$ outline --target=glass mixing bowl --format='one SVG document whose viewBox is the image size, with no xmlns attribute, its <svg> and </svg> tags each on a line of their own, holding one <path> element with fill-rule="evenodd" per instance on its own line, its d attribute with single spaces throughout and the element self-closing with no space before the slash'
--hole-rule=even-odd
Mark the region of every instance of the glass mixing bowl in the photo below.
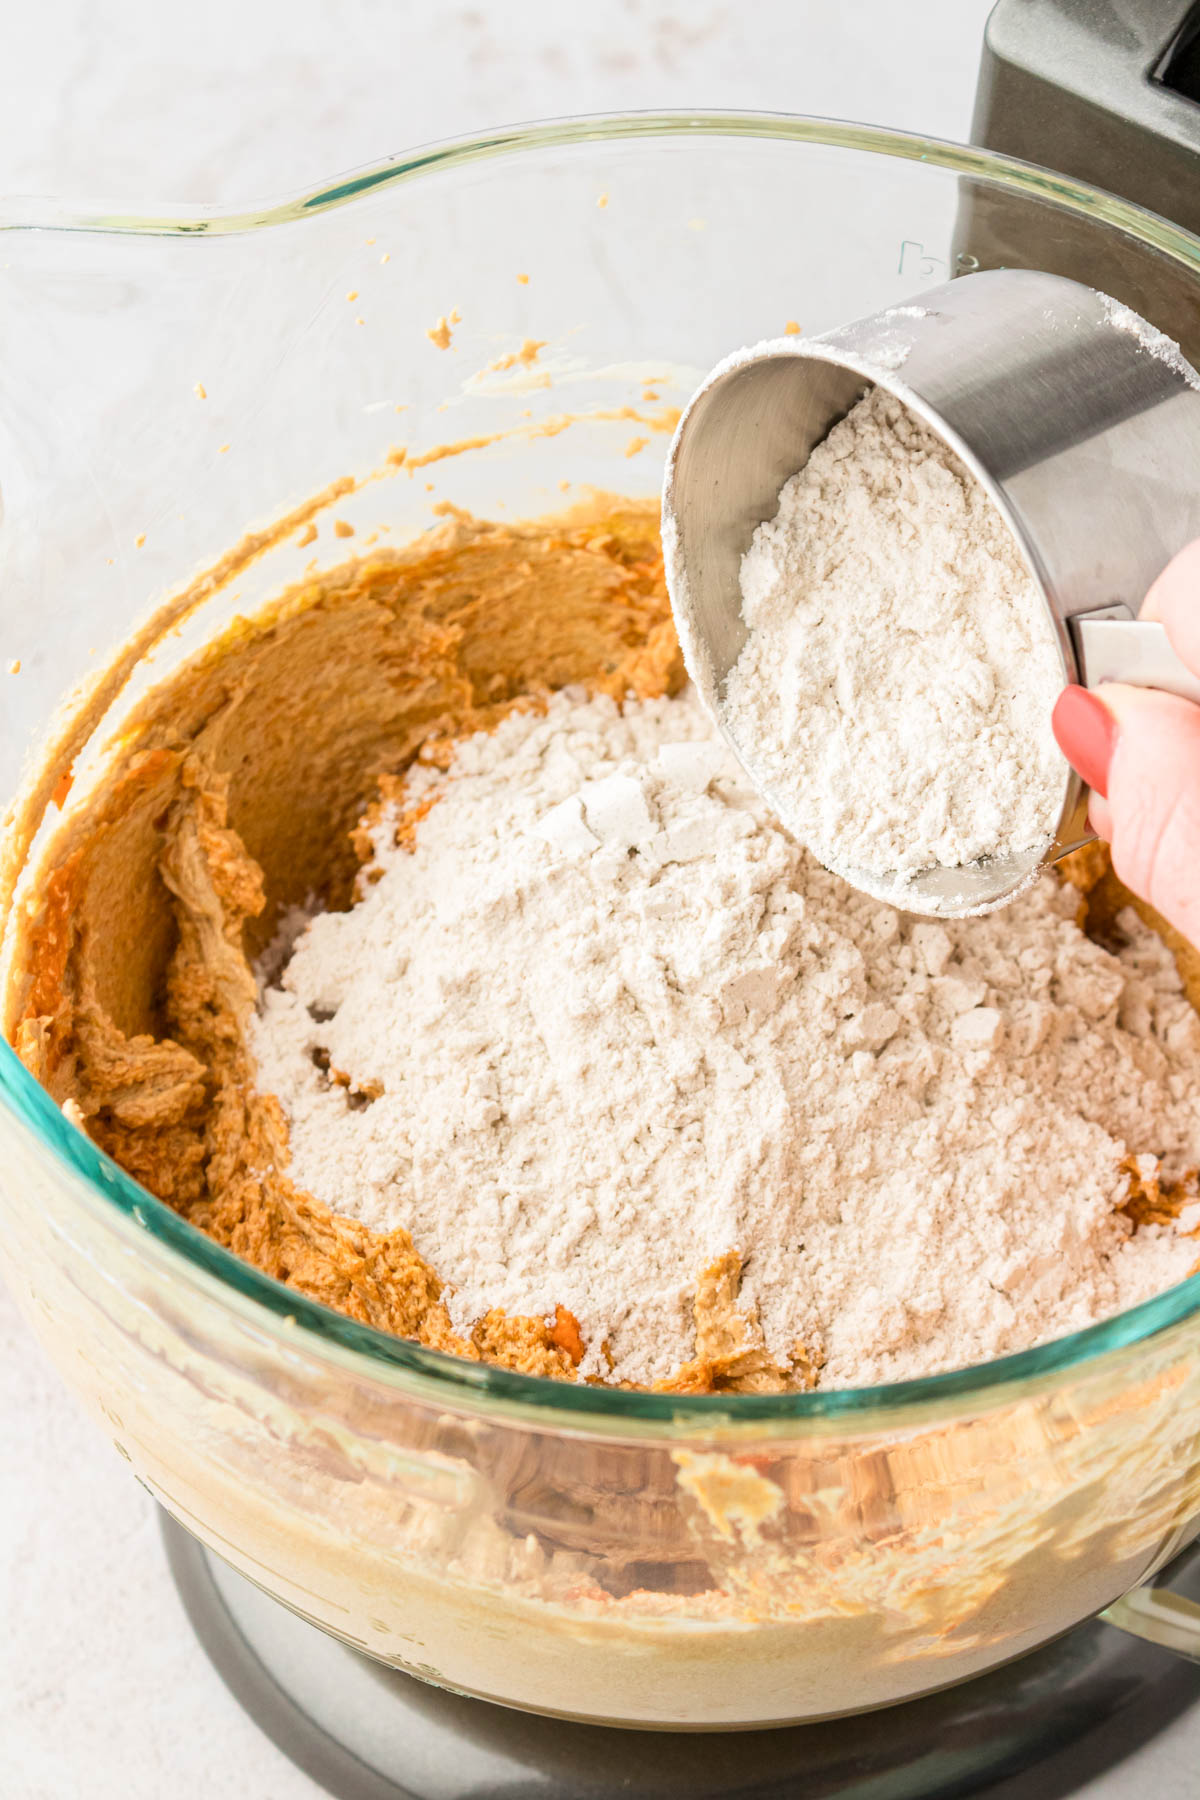
<svg viewBox="0 0 1200 1800">
<path fill-rule="evenodd" d="M 795 1721 L 877 1707 L 960 1680 L 1042 1643 L 1141 1584 L 1200 1528 L 1200 1278 L 1095 1329 L 991 1365 L 885 1388 L 810 1394 L 691 1398 L 558 1385 L 455 1360 L 369 1330 L 274 1283 L 182 1223 L 76 1132 L 6 1048 L 0 1055 L 0 1254 L 33 1329 L 147 1488 L 191 1531 L 274 1597 L 375 1658 L 467 1693 L 575 1719 L 690 1729 Z M 1003 263 L 1051 267 L 1105 289 L 1199 349 L 1200 241 L 1108 196 L 996 156 L 862 127 L 765 116 L 638 117 L 555 124 L 422 150 L 290 202 L 235 215 L 77 216 L 34 205 L 0 220 L 2 585 L 5 714 L 2 776 L 10 789 L 34 729 L 43 728 L 42 805 L 67 767 L 87 767 L 68 706 L 46 739 L 44 721 L 71 680 L 108 702 L 110 731 L 142 681 L 293 581 L 311 555 L 344 558 L 345 543 L 280 541 L 234 581 L 218 564 L 225 547 L 335 479 L 391 468 L 337 501 L 346 523 L 401 539 L 424 528 L 442 499 L 500 518 L 547 512 L 566 481 L 649 495 L 657 490 L 673 405 L 725 350 L 798 324 L 808 332 L 898 301 L 954 272 Z M 142 642 L 150 664 L 96 676 L 149 603 L 210 567 L 190 615 Z M 14 813 L 6 840 L 10 875 L 28 859 L 28 833 Z M 419 463 L 420 452 L 479 438 L 475 449 Z M 528 339 L 546 340 L 535 362 L 504 361 Z"/>
</svg>

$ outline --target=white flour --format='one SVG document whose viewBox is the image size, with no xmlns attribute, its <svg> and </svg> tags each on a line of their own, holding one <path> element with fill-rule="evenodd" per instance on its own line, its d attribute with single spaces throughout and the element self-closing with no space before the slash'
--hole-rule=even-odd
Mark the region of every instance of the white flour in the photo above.
<svg viewBox="0 0 1200 1800">
<path fill-rule="evenodd" d="M 905 878 L 937 865 L 955 867 L 984 856 L 1043 849 L 1053 836 L 1068 774 L 1049 721 L 1065 677 L 1050 621 L 1009 529 L 983 489 L 932 432 L 885 390 L 874 387 L 832 431 L 780 493 L 778 515 L 758 527 L 741 566 L 742 613 L 751 634 L 726 684 L 721 716 L 733 740 L 794 831 L 828 867 L 885 881 L 894 875 L 899 903 Z"/>
<path fill-rule="evenodd" d="M 1108 296 L 1100 295 L 1102 306 L 1109 323 L 1132 336 L 1143 350 L 1165 364 L 1195 390 L 1200 388 L 1200 377 L 1195 369 L 1183 356 L 1180 345 L 1133 310 Z"/>
<path fill-rule="evenodd" d="M 1131 1228 L 1113 1209 L 1125 1195 L 1124 1151 L 1161 1152 L 1173 1170 L 1200 1158 L 1200 1030 L 1165 947 L 1130 915 L 1119 957 L 1091 944 L 1074 925 L 1074 895 L 1048 876 L 1003 914 L 953 925 L 912 920 L 849 889 L 800 850 L 756 797 L 692 697 L 616 707 L 572 690 L 459 746 L 450 774 L 414 769 L 406 798 L 438 795 L 409 850 L 395 848 L 389 824 L 376 833 L 380 877 L 350 912 L 315 917 L 262 1006 L 252 1037 L 261 1086 L 278 1093 L 290 1118 L 293 1178 L 335 1209 L 382 1229 L 403 1225 L 446 1282 L 460 1324 L 494 1306 L 547 1315 L 561 1302 L 579 1317 L 593 1373 L 607 1338 L 619 1380 L 665 1378 L 693 1353 L 690 1302 L 699 1270 L 733 1245 L 746 1256 L 742 1303 L 758 1306 L 771 1352 L 785 1363 L 798 1339 L 826 1353 L 825 1386 L 909 1377 L 1030 1345 L 1138 1302 L 1189 1273 L 1198 1245 L 1172 1228 Z M 381 1096 L 364 1105 L 314 1066 L 318 1060 Z"/>
</svg>

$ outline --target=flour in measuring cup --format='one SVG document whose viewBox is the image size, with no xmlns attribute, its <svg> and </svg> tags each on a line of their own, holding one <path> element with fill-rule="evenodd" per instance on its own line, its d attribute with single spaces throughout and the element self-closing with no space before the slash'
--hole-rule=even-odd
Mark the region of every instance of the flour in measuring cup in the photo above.
<svg viewBox="0 0 1200 1800">
<path fill-rule="evenodd" d="M 1007 523 L 985 491 L 947 446 L 894 396 L 876 386 L 834 428 L 780 493 L 778 513 L 758 527 L 741 566 L 742 611 L 750 636 L 728 679 L 722 705 L 724 726 L 797 835 L 830 869 L 895 880 L 898 905 L 907 880 L 937 865 L 954 867 L 985 857 L 1042 850 L 1053 837 L 1067 773 L 1049 721 L 1064 675 L 1051 621 Z"/>
</svg>

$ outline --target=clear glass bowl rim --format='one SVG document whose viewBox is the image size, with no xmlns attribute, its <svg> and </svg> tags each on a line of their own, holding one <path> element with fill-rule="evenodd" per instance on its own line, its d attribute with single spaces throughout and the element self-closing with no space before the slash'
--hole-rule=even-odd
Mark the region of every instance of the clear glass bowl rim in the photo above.
<svg viewBox="0 0 1200 1800">
<path fill-rule="evenodd" d="M 869 1415 L 904 1413 L 906 1425 L 1049 1381 L 1101 1356 L 1138 1345 L 1200 1312 L 1200 1274 L 1102 1323 L 992 1362 L 902 1382 L 808 1393 L 680 1395 L 557 1382 L 471 1362 L 368 1327 L 287 1287 L 219 1245 L 154 1197 L 70 1124 L 6 1043 L 0 1042 L 0 1101 L 55 1159 L 79 1175 L 101 1221 L 140 1246 L 168 1274 L 196 1285 L 293 1354 L 302 1348 L 347 1370 L 449 1403 L 538 1419 L 543 1425 L 619 1435 L 637 1427 L 709 1428 L 733 1423 L 756 1427 L 817 1425 L 866 1428 Z M 0 202 L 0 228 L 188 237 L 249 233 L 318 215 L 389 187 L 494 157 L 619 140 L 730 137 L 854 150 L 927 164 L 1075 212 L 1124 231 L 1200 276 L 1200 238 L 1127 201 L 1046 169 L 975 147 L 847 121 L 765 112 L 677 111 L 592 115 L 500 128 L 480 135 L 422 145 L 293 197 L 251 208 L 196 211 L 164 202 L 137 216 L 121 210 L 36 199 Z"/>
</svg>

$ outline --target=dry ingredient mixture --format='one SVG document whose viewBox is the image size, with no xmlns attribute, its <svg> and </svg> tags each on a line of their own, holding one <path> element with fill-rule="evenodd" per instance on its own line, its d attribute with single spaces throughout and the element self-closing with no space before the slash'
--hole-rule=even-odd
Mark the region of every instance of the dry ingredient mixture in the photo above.
<svg viewBox="0 0 1200 1800">
<path fill-rule="evenodd" d="M 1010 530 L 982 487 L 928 427 L 885 390 L 876 386 L 832 430 L 781 492 L 776 516 L 758 527 L 740 568 L 743 614 L 750 635 L 726 683 L 722 721 L 797 833 L 823 863 L 903 902 L 905 880 L 932 867 L 1045 848 L 1054 834 L 1067 771 L 1049 722 L 1064 677 L 1052 626 Z"/>
<path fill-rule="evenodd" d="M 1172 1225 L 1134 1230 L 1124 1214 L 1130 1149 L 1152 1146 L 1173 1178 L 1200 1160 L 1200 1028 L 1166 946 L 1130 912 L 1116 955 L 1089 941 L 1075 923 L 1077 895 L 1050 875 L 1002 916 L 950 926 L 904 918 L 827 874 L 774 822 L 691 697 L 616 704 L 573 689 L 458 745 L 448 772 L 418 766 L 378 817 L 358 904 L 314 919 L 298 940 L 279 987 L 267 987 L 250 1039 L 260 1083 L 281 1099 L 289 1126 L 292 1178 L 332 1208 L 385 1232 L 403 1225 L 445 1282 L 450 1321 L 464 1334 L 489 1310 L 575 1316 L 585 1348 L 580 1373 L 642 1384 L 665 1381 L 694 1354 L 693 1297 L 701 1270 L 723 1256 L 741 1264 L 740 1308 L 763 1375 L 835 1386 L 908 1377 L 990 1358 L 1078 1327 L 1145 1298 L 1189 1273 L 1197 1248 Z"/>
<path fill-rule="evenodd" d="M 145 692 L 92 774 L 78 778 L 8 920 L 5 1027 L 29 1068 L 94 1140 L 191 1223 L 294 1291 L 439 1350 L 553 1378 L 646 1381 L 677 1391 L 758 1390 L 887 1379 L 987 1356 L 1104 1316 L 1190 1273 L 1196 1253 L 1200 1032 L 1168 945 L 1134 914 L 1098 853 L 1072 869 L 1078 890 L 1048 876 L 1002 915 L 944 926 L 915 920 L 848 890 L 795 844 L 752 793 L 680 682 L 653 507 L 601 497 L 552 519 L 500 526 L 458 516 L 413 543 L 314 572 Z M 224 577 L 261 552 L 261 534 L 221 565 Z M 48 767 L 32 794 L 64 792 L 62 770 Z"/>
</svg>

